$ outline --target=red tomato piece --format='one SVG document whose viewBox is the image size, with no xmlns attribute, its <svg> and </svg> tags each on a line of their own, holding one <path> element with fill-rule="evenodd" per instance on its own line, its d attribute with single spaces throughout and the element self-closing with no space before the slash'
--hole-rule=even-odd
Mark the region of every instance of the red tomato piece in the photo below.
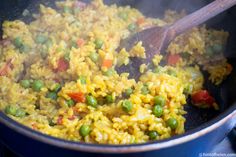
<svg viewBox="0 0 236 157">
<path fill-rule="evenodd" d="M 192 100 L 193 104 L 198 105 L 209 105 L 211 106 L 215 101 L 215 99 L 211 96 L 207 90 L 201 90 L 193 94 L 191 98 L 192 98 Z"/>
</svg>

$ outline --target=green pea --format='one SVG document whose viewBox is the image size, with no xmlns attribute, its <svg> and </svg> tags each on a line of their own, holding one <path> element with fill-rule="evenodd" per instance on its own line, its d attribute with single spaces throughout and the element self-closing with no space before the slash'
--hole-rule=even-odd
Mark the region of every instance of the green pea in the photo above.
<svg viewBox="0 0 236 157">
<path fill-rule="evenodd" d="M 102 97 L 101 97 L 97 99 L 97 101 L 99 105 L 103 105 L 106 104 L 106 100 Z"/>
<path fill-rule="evenodd" d="M 9 114 L 14 116 L 16 114 L 17 108 L 15 106 L 9 105 L 7 107 L 6 105 L 5 112 L 7 114 Z"/>
<path fill-rule="evenodd" d="M 34 80 L 34 82 L 32 84 L 32 89 L 37 92 L 39 92 L 44 85 L 43 81 L 39 80 Z"/>
<path fill-rule="evenodd" d="M 155 140 L 158 135 L 157 131 L 149 131 L 148 135 L 151 140 Z"/>
<path fill-rule="evenodd" d="M 45 43 L 48 49 L 53 45 L 53 43 L 52 39 L 49 38 L 46 42 L 47 43 Z"/>
<path fill-rule="evenodd" d="M 97 49 L 101 49 L 103 45 L 103 41 L 102 40 L 97 38 L 94 42 L 96 50 Z"/>
<path fill-rule="evenodd" d="M 92 131 L 91 130 L 89 125 L 82 125 L 79 130 L 80 135 L 83 137 L 84 137 L 88 135 L 90 135 L 88 134 Z"/>
<path fill-rule="evenodd" d="M 66 104 L 69 106 L 67 107 L 71 107 L 75 105 L 75 102 L 71 99 L 70 99 L 66 101 Z"/>
<path fill-rule="evenodd" d="M 77 41 L 71 41 L 71 48 L 74 47 L 74 48 L 78 48 L 78 46 L 76 42 Z"/>
<path fill-rule="evenodd" d="M 99 58 L 99 54 L 95 52 L 91 52 L 89 57 L 90 57 L 91 60 L 96 63 L 97 62 Z"/>
<path fill-rule="evenodd" d="M 21 37 L 16 37 L 13 42 L 14 42 L 14 45 L 18 48 L 19 48 L 23 45 L 23 41 Z"/>
<path fill-rule="evenodd" d="M 158 105 L 155 105 L 153 108 L 153 114 L 157 117 L 161 117 L 163 114 L 163 107 Z"/>
<path fill-rule="evenodd" d="M 57 124 L 53 122 L 53 119 L 50 119 L 48 120 L 49 126 L 55 126 Z"/>
<path fill-rule="evenodd" d="M 126 96 L 130 96 L 133 92 L 133 89 L 132 88 L 128 88 L 127 90 L 126 88 L 125 94 Z"/>
<path fill-rule="evenodd" d="M 114 101 L 114 99 L 112 95 L 107 95 L 106 98 L 106 102 L 109 103 L 113 103 Z"/>
<path fill-rule="evenodd" d="M 86 84 L 86 77 L 84 76 L 79 76 L 79 77 L 81 84 Z"/>
<path fill-rule="evenodd" d="M 125 100 L 124 102 L 123 100 L 122 107 L 123 111 L 128 112 L 130 112 L 132 109 L 132 102 L 128 101 L 130 100 Z"/>
<path fill-rule="evenodd" d="M 41 57 L 45 59 L 48 55 L 48 51 L 47 47 L 43 47 L 40 49 L 40 53 Z"/>
<path fill-rule="evenodd" d="M 175 71 L 171 69 L 170 68 L 167 72 L 168 75 L 172 76 L 177 77 L 177 75 L 176 71 Z"/>
<path fill-rule="evenodd" d="M 214 54 L 212 47 L 207 47 L 205 53 L 206 55 L 210 57 L 211 56 Z"/>
<path fill-rule="evenodd" d="M 48 92 L 46 96 L 48 98 L 53 99 L 51 100 L 56 100 L 57 98 L 57 93 L 53 92 Z"/>
<path fill-rule="evenodd" d="M 70 7 L 66 6 L 65 5 L 63 9 L 64 13 L 71 14 L 72 13 L 72 9 Z"/>
<path fill-rule="evenodd" d="M 62 87 L 61 86 L 59 83 L 56 83 L 54 86 L 53 91 L 57 93 L 61 90 Z"/>
<path fill-rule="evenodd" d="M 31 48 L 29 45 L 25 44 L 23 44 L 20 48 L 20 52 L 22 53 L 26 53 L 30 52 Z"/>
<path fill-rule="evenodd" d="M 19 118 L 26 116 L 26 113 L 23 109 L 19 108 L 16 110 L 15 117 L 21 117 Z"/>
<path fill-rule="evenodd" d="M 191 84 L 187 84 L 184 88 L 184 92 L 183 90 L 184 94 L 191 94 L 193 90 L 193 85 Z"/>
<path fill-rule="evenodd" d="M 21 86 L 25 88 L 29 88 L 31 84 L 30 81 L 31 80 L 21 80 L 20 83 Z"/>
<path fill-rule="evenodd" d="M 137 26 L 135 23 L 132 23 L 128 25 L 129 32 L 130 31 L 132 32 L 136 30 Z"/>
<path fill-rule="evenodd" d="M 172 130 L 176 129 L 178 125 L 178 121 L 174 118 L 170 118 L 166 121 L 168 127 L 169 126 Z"/>
<path fill-rule="evenodd" d="M 212 45 L 212 48 L 215 53 L 217 53 L 217 54 L 222 52 L 223 50 L 223 45 L 221 44 L 216 44 Z"/>
<path fill-rule="evenodd" d="M 187 59 L 191 56 L 190 55 L 188 52 L 183 52 L 180 54 L 182 58 Z"/>
<path fill-rule="evenodd" d="M 155 73 L 160 73 L 161 70 L 159 66 L 157 67 L 152 71 Z"/>
<path fill-rule="evenodd" d="M 57 47 L 56 50 L 56 52 L 61 52 L 65 50 L 61 47 Z"/>
<path fill-rule="evenodd" d="M 160 96 L 155 96 L 153 100 L 154 100 L 154 105 L 158 105 L 163 106 L 165 105 L 166 101 L 164 97 L 159 95 Z"/>
<path fill-rule="evenodd" d="M 146 85 L 145 85 L 141 88 L 141 92 L 143 95 L 147 95 L 149 92 L 148 86 Z"/>
<path fill-rule="evenodd" d="M 89 96 L 86 96 L 86 100 L 87 104 L 93 107 L 97 107 L 97 101 L 95 97 L 91 96 L 87 95 Z"/>
<path fill-rule="evenodd" d="M 42 34 L 38 34 L 36 37 L 35 41 L 37 41 L 35 42 L 39 44 L 43 44 L 48 40 L 47 36 L 46 36 Z"/>
<path fill-rule="evenodd" d="M 118 17 L 125 21 L 128 19 L 128 14 L 125 12 L 123 11 L 118 13 Z"/>
<path fill-rule="evenodd" d="M 104 72 L 104 75 L 109 77 L 113 75 L 114 74 L 114 70 L 112 68 L 108 69 L 108 70 Z"/>
<path fill-rule="evenodd" d="M 64 58 L 66 61 L 70 61 L 70 53 L 66 53 L 64 56 Z"/>
<path fill-rule="evenodd" d="M 29 16 L 30 14 L 29 10 L 28 9 L 24 9 L 23 13 L 21 14 L 24 16 Z"/>
</svg>

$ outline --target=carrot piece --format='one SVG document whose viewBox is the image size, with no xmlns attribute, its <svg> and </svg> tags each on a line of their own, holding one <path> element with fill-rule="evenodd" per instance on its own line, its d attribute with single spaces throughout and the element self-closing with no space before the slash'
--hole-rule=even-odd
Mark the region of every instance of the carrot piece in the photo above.
<svg viewBox="0 0 236 157">
<path fill-rule="evenodd" d="M 168 65 L 174 65 L 179 62 L 180 58 L 181 58 L 180 55 L 176 54 L 170 54 L 169 56 L 168 54 L 167 61 Z"/>
<path fill-rule="evenodd" d="M 146 20 L 142 17 L 141 17 L 137 19 L 136 23 L 139 25 L 143 24 L 145 21 Z"/>
<path fill-rule="evenodd" d="M 77 92 L 73 93 L 68 93 L 68 96 L 73 100 L 76 102 L 85 102 L 85 95 L 81 92 Z"/>
<path fill-rule="evenodd" d="M 109 68 L 112 67 L 113 61 L 110 59 L 104 59 L 102 63 L 102 66 L 105 67 Z"/>
<path fill-rule="evenodd" d="M 4 67 L 0 68 L 0 76 L 6 76 L 7 75 L 9 70 L 13 69 L 13 64 L 11 63 L 12 61 L 12 59 L 8 60 L 5 64 L 5 65 L 2 66 Z"/>
<path fill-rule="evenodd" d="M 77 41 L 77 45 L 78 47 L 82 47 L 85 43 L 85 41 L 81 38 L 80 37 Z"/>
</svg>

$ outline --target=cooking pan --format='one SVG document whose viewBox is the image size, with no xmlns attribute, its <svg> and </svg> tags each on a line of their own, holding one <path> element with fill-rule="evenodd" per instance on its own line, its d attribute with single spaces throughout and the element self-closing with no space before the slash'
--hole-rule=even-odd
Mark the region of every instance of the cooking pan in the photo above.
<svg viewBox="0 0 236 157">
<path fill-rule="evenodd" d="M 168 139 L 141 144 L 121 145 L 102 145 L 68 141 L 62 139 L 58 139 L 35 131 L 22 125 L 7 117 L 4 113 L 0 112 L 0 142 L 13 151 L 22 156 L 27 157 L 40 157 L 44 156 L 55 157 L 53 156 L 61 157 L 65 156 L 70 157 L 78 156 L 83 157 L 92 157 L 97 156 L 102 157 L 117 156 L 132 157 L 157 156 L 170 157 L 172 156 L 187 157 L 201 156 L 201 153 L 206 153 L 215 145 L 221 141 L 236 124 L 236 72 L 234 69 L 232 73 L 220 86 L 213 86 L 208 80 L 205 84 L 205 87 L 214 95 L 220 107 L 219 111 L 215 111 L 211 109 L 200 109 L 190 105 L 185 105 L 185 110 L 189 113 L 185 115 L 187 120 L 185 126 L 186 133 Z M 171 9 L 179 11 L 184 9 L 189 13 L 205 5 L 211 1 L 203 0 L 146 0 L 105 0 L 105 4 L 129 5 L 138 9 L 147 16 L 154 17 L 162 17 L 165 10 L 167 9 Z M 230 34 L 225 54 L 235 70 L 236 66 L 236 8 L 234 7 L 223 13 L 206 23 L 208 28 L 223 29 L 229 32 Z M 32 12 L 37 12 L 38 5 L 41 3 L 54 7 L 54 0 L 1 0 L 0 5 L 0 20 L 1 24 L 5 20 L 9 20 L 20 19 L 29 22 L 33 19 L 30 16 L 22 17 L 22 11 L 26 8 Z"/>
</svg>

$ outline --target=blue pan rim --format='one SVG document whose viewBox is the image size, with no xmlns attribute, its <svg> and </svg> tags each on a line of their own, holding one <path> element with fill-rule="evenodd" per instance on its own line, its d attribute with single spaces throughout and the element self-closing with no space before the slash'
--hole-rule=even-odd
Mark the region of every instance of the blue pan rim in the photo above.
<svg viewBox="0 0 236 157">
<path fill-rule="evenodd" d="M 233 118 L 236 118 L 236 103 L 227 109 L 223 112 L 213 119 L 181 135 L 177 135 L 173 137 L 167 139 L 140 144 L 118 145 L 98 144 L 94 144 L 78 142 L 61 139 L 44 134 L 34 130 L 17 122 L 10 118 L 2 112 L 0 112 L 0 123 L 17 132 L 25 136 L 44 143 L 58 147 L 71 150 L 87 152 L 98 153 L 132 153 L 148 151 L 161 149 L 174 146 L 180 144 L 190 141 L 206 134 L 216 129 L 220 126 Z"/>
</svg>

